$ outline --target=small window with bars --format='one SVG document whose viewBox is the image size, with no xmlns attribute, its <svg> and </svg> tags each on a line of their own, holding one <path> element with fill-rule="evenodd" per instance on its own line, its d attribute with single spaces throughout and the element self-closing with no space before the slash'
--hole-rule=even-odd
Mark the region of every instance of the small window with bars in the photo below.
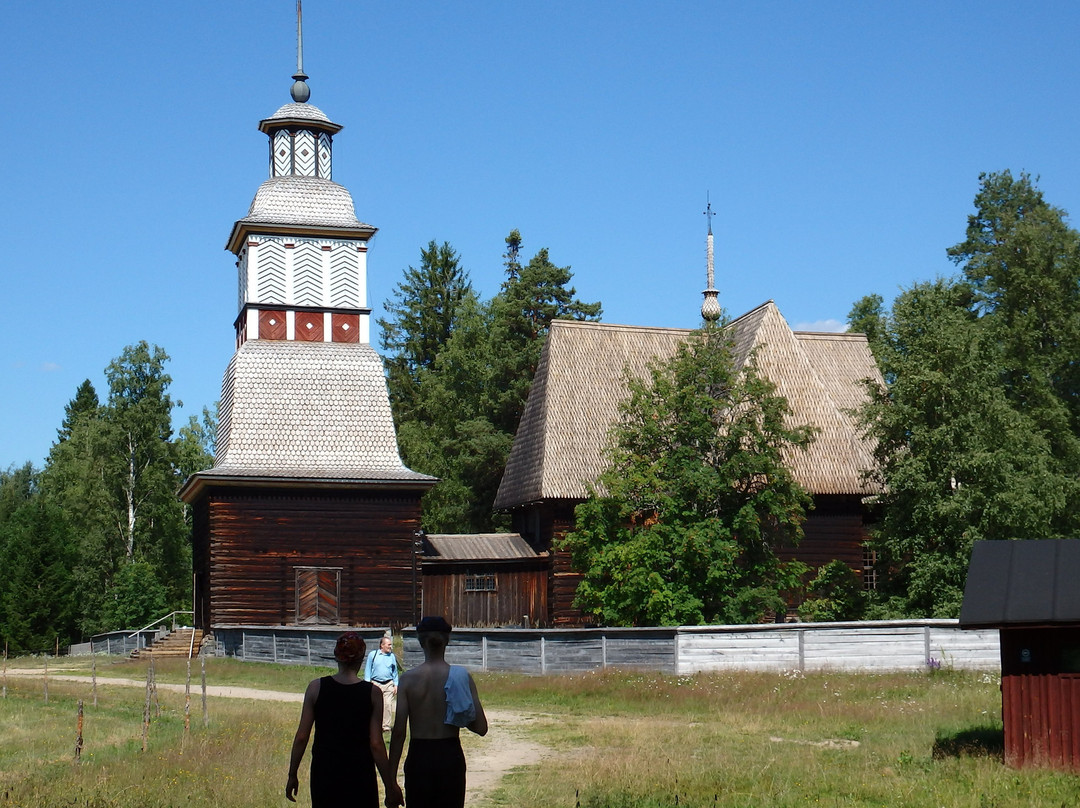
<svg viewBox="0 0 1080 808">
<path fill-rule="evenodd" d="M 877 589 L 878 578 L 877 573 L 877 562 L 876 551 L 864 544 L 863 551 L 863 557 L 862 580 L 864 590 L 872 591 Z"/>
<path fill-rule="evenodd" d="M 496 580 L 496 575 L 492 572 L 484 572 L 480 573 L 470 572 L 465 574 L 465 592 L 493 592 L 497 591 Z"/>
</svg>

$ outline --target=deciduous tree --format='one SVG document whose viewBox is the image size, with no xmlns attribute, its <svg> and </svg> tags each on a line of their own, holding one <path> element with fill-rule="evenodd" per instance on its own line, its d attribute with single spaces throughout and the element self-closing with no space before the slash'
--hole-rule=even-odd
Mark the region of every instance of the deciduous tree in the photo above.
<svg viewBox="0 0 1080 808">
<path fill-rule="evenodd" d="M 782 462 L 782 454 L 805 447 L 812 438 L 812 428 L 787 425 L 788 402 L 758 373 L 753 358 L 742 368 L 737 365 L 730 334 L 716 323 L 692 334 L 670 361 L 654 363 L 646 379 L 628 379 L 629 395 L 611 435 L 610 463 L 593 495 L 578 507 L 576 530 L 564 539 L 575 567 L 585 573 L 577 595 L 577 605 L 606 625 L 661 625 L 754 622 L 767 612 L 784 609 L 783 591 L 795 588 L 806 569 L 802 564 L 781 562 L 774 551 L 782 544 L 797 544 L 810 500 Z"/>
<path fill-rule="evenodd" d="M 975 292 L 965 281 L 942 280 L 914 285 L 895 300 L 878 356 L 889 383 L 886 388 L 872 390 L 872 400 L 863 414 L 879 465 L 881 519 L 873 540 L 883 569 L 880 597 L 884 599 L 881 616 L 954 617 L 958 615 L 972 543 L 977 540 L 1058 536 L 1053 524 L 1070 499 L 1075 483 L 1055 472 L 1049 439 L 1025 413 L 1014 406 L 1002 381 L 999 346 L 974 309 Z"/>
<path fill-rule="evenodd" d="M 85 382 L 69 406 L 60 439 L 53 446 L 43 476 L 43 492 L 77 530 L 74 534 L 74 598 L 78 606 L 80 632 L 84 634 L 130 626 L 112 625 L 116 615 L 128 613 L 118 602 L 117 577 L 127 564 L 142 563 L 152 570 L 171 605 L 184 606 L 190 599 L 190 535 L 176 491 L 181 479 L 181 455 L 172 436 L 171 418 L 174 405 L 168 392 L 171 379 L 165 369 L 169 357 L 161 348 L 142 342 L 127 347 L 105 370 L 110 394 L 103 406 L 80 406 L 89 399 Z"/>
</svg>

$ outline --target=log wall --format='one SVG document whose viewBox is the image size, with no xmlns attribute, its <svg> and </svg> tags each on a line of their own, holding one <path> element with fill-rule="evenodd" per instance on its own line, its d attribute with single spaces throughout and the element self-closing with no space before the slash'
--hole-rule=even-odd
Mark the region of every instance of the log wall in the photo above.
<svg viewBox="0 0 1080 808">
<path fill-rule="evenodd" d="M 471 564 L 466 567 L 457 565 L 450 569 L 434 564 L 424 564 L 422 582 L 422 614 L 442 615 L 453 625 L 476 627 L 522 626 L 545 626 L 547 619 L 547 596 L 548 572 L 545 559 L 542 565 L 533 564 L 531 569 L 522 565 Z M 496 591 L 466 591 L 466 579 L 469 575 L 487 573 L 495 575 Z"/>
<path fill-rule="evenodd" d="M 784 560 L 796 559 L 816 569 L 834 560 L 844 561 L 853 569 L 861 573 L 864 560 L 863 546 L 869 537 L 865 527 L 862 507 L 857 498 L 819 495 L 814 498 L 815 508 L 809 512 L 803 526 L 804 536 L 798 547 L 781 549 L 777 555 Z"/>
<path fill-rule="evenodd" d="M 352 626 L 407 625 L 415 621 L 419 587 L 419 570 L 415 568 L 412 533 L 420 526 L 420 492 L 330 491 L 290 489 L 241 490 L 225 488 L 209 491 L 196 505 L 195 559 L 197 620 L 203 629 L 220 625 L 296 625 L 309 617 L 297 612 L 297 569 L 306 568 L 336 569 L 341 581 L 336 605 L 326 603 L 327 588 L 320 589 L 320 616 L 313 621 Z"/>
<path fill-rule="evenodd" d="M 543 523 L 548 531 L 548 544 L 551 548 L 552 572 L 549 586 L 550 608 L 550 625 L 557 627 L 576 627 L 590 625 L 593 620 L 572 604 L 578 587 L 584 576 L 573 568 L 569 553 L 557 547 L 561 540 L 575 528 L 574 508 L 577 502 L 559 502 L 552 505 Z"/>
</svg>

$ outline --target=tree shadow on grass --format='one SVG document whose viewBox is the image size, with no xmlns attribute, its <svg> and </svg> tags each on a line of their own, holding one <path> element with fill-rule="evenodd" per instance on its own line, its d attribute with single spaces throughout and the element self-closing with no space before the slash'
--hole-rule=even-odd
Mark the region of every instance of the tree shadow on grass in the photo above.
<svg viewBox="0 0 1080 808">
<path fill-rule="evenodd" d="M 965 756 L 994 758 L 1002 762 L 1004 761 L 1004 729 L 999 726 L 979 726 L 950 733 L 938 733 L 933 745 L 932 756 L 934 760 Z"/>
</svg>

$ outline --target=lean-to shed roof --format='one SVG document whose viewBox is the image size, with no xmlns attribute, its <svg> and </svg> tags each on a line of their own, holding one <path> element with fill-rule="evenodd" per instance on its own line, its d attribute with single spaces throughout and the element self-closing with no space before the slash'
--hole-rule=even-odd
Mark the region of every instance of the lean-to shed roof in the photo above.
<svg viewBox="0 0 1080 808">
<path fill-rule="evenodd" d="M 1080 625 L 1080 588 L 1076 585 L 1080 576 L 1080 540 L 1074 539 L 1015 540 L 979 541 L 974 543 L 959 621 L 961 627 L 966 629 L 1064 624 Z"/>
<path fill-rule="evenodd" d="M 427 545 L 424 560 L 467 560 L 474 561 L 536 558 L 537 554 L 517 532 L 507 534 L 426 534 Z"/>
</svg>

